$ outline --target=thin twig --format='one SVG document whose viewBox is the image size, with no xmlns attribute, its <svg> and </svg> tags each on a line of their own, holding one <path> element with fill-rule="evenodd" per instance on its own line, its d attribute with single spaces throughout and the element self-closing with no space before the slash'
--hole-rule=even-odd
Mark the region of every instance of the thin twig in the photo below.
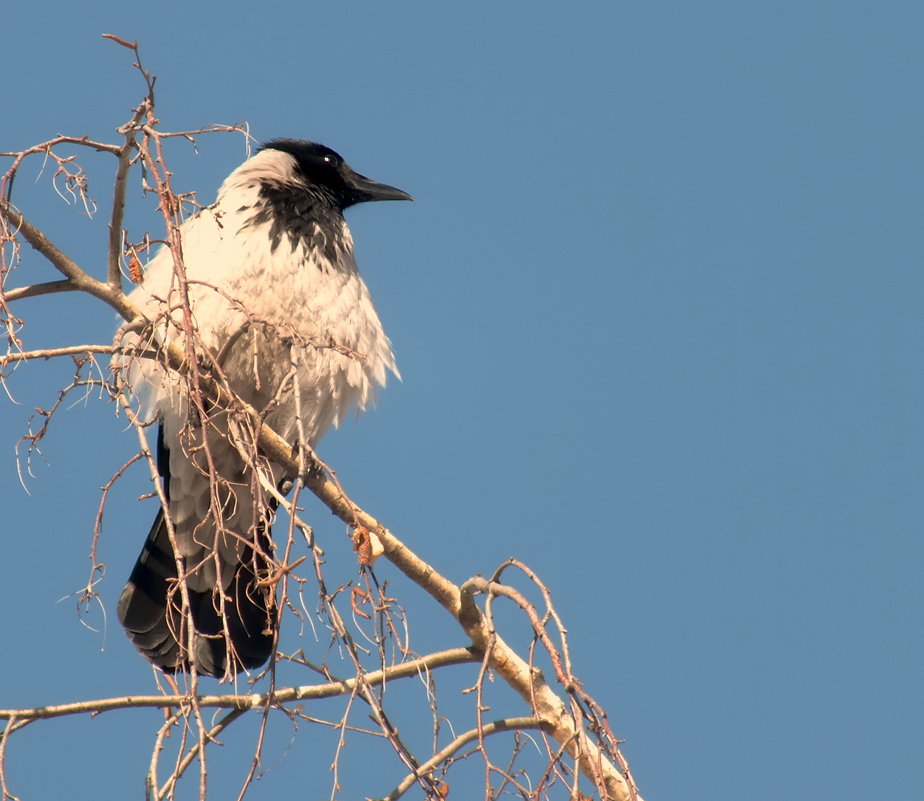
<svg viewBox="0 0 924 801">
<path fill-rule="evenodd" d="M 22 709 L 0 709 L 0 720 L 17 719 L 15 730 L 32 720 L 83 714 L 94 714 L 126 708 L 177 708 L 190 703 L 190 697 L 185 695 L 171 696 L 160 695 L 148 696 L 133 695 Z M 275 705 L 295 701 L 320 699 L 347 695 L 353 692 L 360 679 L 355 677 L 316 685 L 303 685 L 286 688 L 273 693 L 202 695 L 198 697 L 199 707 L 207 708 L 251 710 L 260 708 L 268 702 Z M 433 669 L 450 664 L 463 664 L 478 661 L 479 657 L 467 648 L 456 648 L 431 654 L 381 670 L 368 672 L 363 680 L 369 685 L 417 676 L 421 669 Z"/>
<path fill-rule="evenodd" d="M 20 352 L 13 352 L 0 356 L 0 368 L 10 363 L 41 359 L 49 359 L 62 356 L 76 356 L 94 353 L 102 353 L 111 354 L 116 350 L 112 344 L 86 345 L 68 346 Z"/>
<path fill-rule="evenodd" d="M 515 717 L 493 721 L 461 734 L 418 768 L 415 772 L 407 775 L 383 801 L 395 801 L 403 795 L 420 778 L 427 775 L 438 766 L 444 762 L 470 742 L 483 740 L 487 736 L 499 733 L 529 729 L 542 729 L 546 724 L 539 717 Z"/>
</svg>

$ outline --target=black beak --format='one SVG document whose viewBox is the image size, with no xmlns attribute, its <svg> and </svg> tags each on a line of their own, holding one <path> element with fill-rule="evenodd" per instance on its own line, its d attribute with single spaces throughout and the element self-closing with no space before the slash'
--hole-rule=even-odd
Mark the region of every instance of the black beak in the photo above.
<svg viewBox="0 0 924 801">
<path fill-rule="evenodd" d="M 351 191 L 350 204 L 374 201 L 397 200 L 413 201 L 413 196 L 395 187 L 374 181 L 351 170 L 346 180 L 347 185 Z"/>
</svg>

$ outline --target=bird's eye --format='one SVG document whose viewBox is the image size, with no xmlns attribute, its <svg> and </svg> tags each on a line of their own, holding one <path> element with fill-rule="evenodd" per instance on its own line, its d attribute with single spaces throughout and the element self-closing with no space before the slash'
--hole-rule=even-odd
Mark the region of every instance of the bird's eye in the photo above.
<svg viewBox="0 0 924 801">
<path fill-rule="evenodd" d="M 332 165 L 336 164 L 336 160 L 334 156 L 330 155 L 326 155 L 322 157 L 322 161 L 328 165 Z"/>
</svg>

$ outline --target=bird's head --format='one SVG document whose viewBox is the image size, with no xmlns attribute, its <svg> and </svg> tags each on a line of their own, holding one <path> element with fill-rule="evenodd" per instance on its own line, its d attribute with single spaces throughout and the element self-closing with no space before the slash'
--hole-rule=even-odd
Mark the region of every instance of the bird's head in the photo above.
<svg viewBox="0 0 924 801">
<path fill-rule="evenodd" d="M 354 171 L 337 152 L 323 145 L 306 141 L 285 138 L 268 141 L 259 151 L 278 151 L 289 155 L 294 161 L 293 174 L 308 186 L 326 193 L 340 210 L 362 202 L 389 200 L 413 200 L 412 196 L 397 188 L 374 181 Z"/>
</svg>

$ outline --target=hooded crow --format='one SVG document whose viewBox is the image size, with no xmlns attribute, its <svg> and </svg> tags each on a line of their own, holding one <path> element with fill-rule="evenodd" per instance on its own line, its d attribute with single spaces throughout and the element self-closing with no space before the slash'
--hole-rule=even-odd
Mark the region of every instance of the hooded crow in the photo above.
<svg viewBox="0 0 924 801">
<path fill-rule="evenodd" d="M 317 143 L 279 138 L 269 142 L 227 177 L 214 203 L 183 223 L 180 229 L 185 272 L 180 276 L 169 248 L 163 247 L 149 263 L 142 283 L 128 297 L 150 322 L 142 333 L 124 333 L 116 339 L 125 354 L 123 372 L 133 393 L 147 403 L 150 414 L 160 416 L 156 458 L 167 503 L 157 516 L 119 602 L 118 616 L 132 642 L 147 659 L 169 673 L 195 666 L 197 672 L 221 678 L 263 665 L 272 654 L 278 618 L 270 527 L 275 506 L 271 489 L 292 478 L 257 453 L 245 419 L 231 409 L 214 410 L 190 400 L 190 383 L 141 353 L 155 343 L 176 343 L 197 358 L 222 383 L 259 412 L 268 425 L 289 442 L 313 447 L 331 425 L 337 426 L 350 409 L 364 410 L 391 373 L 398 375 L 391 347 L 355 262 L 351 234 L 342 214 L 347 207 L 368 201 L 413 199 L 405 192 L 355 173 L 335 151 Z M 182 615 L 183 594 L 189 603 L 190 616 Z"/>
</svg>

